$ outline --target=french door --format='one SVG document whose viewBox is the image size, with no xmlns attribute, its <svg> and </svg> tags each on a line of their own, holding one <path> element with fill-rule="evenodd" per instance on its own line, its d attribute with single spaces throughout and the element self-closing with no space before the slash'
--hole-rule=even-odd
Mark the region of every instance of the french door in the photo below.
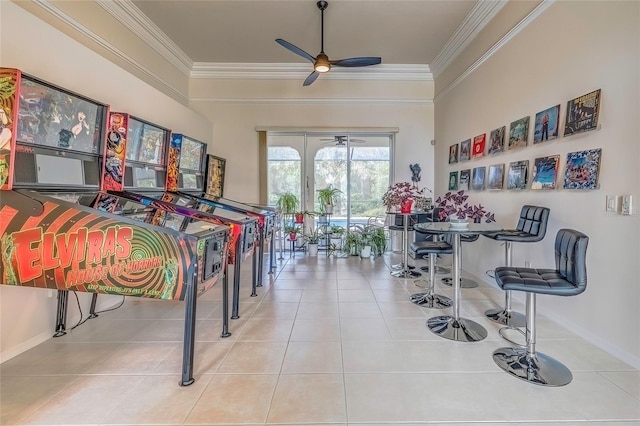
<svg viewBox="0 0 640 426">
<path fill-rule="evenodd" d="M 394 141 L 394 133 L 373 134 L 355 133 L 336 134 L 332 133 L 306 133 L 300 134 L 274 133 L 267 136 L 268 186 L 268 198 L 270 204 L 274 204 L 280 193 L 287 191 L 297 194 L 301 202 L 301 210 L 318 212 L 322 209 L 317 200 L 316 190 L 330 186 L 341 191 L 340 197 L 336 201 L 333 213 L 330 218 L 331 224 L 346 227 L 353 224 L 366 224 L 368 219 L 385 213 L 381 199 L 391 180 L 393 173 L 392 160 Z"/>
</svg>

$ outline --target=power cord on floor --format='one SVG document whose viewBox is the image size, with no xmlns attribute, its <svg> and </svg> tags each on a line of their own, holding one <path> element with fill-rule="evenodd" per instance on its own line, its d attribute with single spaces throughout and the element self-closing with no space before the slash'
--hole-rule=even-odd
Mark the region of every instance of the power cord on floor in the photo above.
<svg viewBox="0 0 640 426">
<path fill-rule="evenodd" d="M 125 296 L 122 296 L 122 300 L 117 306 L 107 309 L 99 311 L 94 312 L 95 316 L 89 316 L 85 319 L 80 305 L 79 298 L 76 291 L 72 291 L 76 299 L 78 309 L 80 313 L 80 318 L 78 322 L 74 326 L 69 329 L 72 330 L 78 327 L 83 324 L 88 320 L 98 315 L 98 314 L 107 312 L 115 310 L 119 308 L 123 305 L 125 300 Z"/>
<path fill-rule="evenodd" d="M 495 279 L 495 270 L 487 270 L 485 273 L 491 278 Z"/>
</svg>

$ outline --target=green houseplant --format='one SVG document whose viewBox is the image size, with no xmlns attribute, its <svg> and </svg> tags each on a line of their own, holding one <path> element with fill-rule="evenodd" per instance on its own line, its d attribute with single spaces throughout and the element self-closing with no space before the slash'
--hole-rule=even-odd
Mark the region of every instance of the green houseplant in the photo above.
<svg viewBox="0 0 640 426">
<path fill-rule="evenodd" d="M 279 197 L 276 203 L 277 208 L 280 210 L 283 215 L 291 215 L 295 213 L 298 209 L 300 203 L 298 197 L 294 194 L 290 192 L 283 192 Z"/>
<path fill-rule="evenodd" d="M 383 227 L 379 227 L 371 227 L 371 243 L 374 256 L 379 256 L 383 255 L 387 248 L 387 237 L 385 231 Z"/>
<path fill-rule="evenodd" d="M 289 238 L 291 241 L 295 241 L 297 239 L 297 235 L 300 230 L 300 226 L 293 224 L 285 224 L 283 228 L 284 232 L 288 234 L 289 234 Z"/>
<path fill-rule="evenodd" d="M 333 208 L 339 196 L 343 192 L 338 189 L 331 186 L 317 190 L 317 196 L 320 207 L 322 213 L 327 214 L 333 214 Z"/>
</svg>

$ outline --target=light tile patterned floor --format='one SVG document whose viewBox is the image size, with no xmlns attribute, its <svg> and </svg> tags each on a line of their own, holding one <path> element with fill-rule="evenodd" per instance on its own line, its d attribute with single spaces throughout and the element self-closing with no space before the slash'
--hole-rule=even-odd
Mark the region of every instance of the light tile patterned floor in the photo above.
<svg viewBox="0 0 640 426">
<path fill-rule="evenodd" d="M 128 298 L 120 309 L 100 315 L 63 337 L 46 342 L 0 365 L 0 424 L 68 425 L 73 424 L 133 425 L 186 424 L 315 425 L 457 425 L 517 423 L 521 426 L 604 424 L 620 426 L 640 425 L 640 373 L 544 317 L 538 318 L 538 349 L 563 361 L 574 373 L 573 383 L 561 388 L 537 387 L 508 376 L 493 363 L 491 355 L 495 349 L 508 344 L 498 336 L 498 326 L 483 317 L 484 310 L 501 305 L 503 292 L 482 282 L 478 289 L 463 289 L 461 313 L 488 328 L 488 339 L 474 343 L 456 343 L 437 337 L 425 328 L 426 319 L 447 311 L 419 308 L 408 301 L 411 293 L 422 291 L 413 281 L 391 278 L 388 265 L 399 262 L 395 254 L 376 259 L 311 257 L 300 252 L 279 262 L 276 274 L 266 276 L 258 297 L 250 297 L 249 270 L 244 266 L 240 318 L 231 322 L 232 337 L 221 338 L 220 288 L 214 288 L 198 301 L 194 385 L 179 388 L 183 303 Z M 451 296 L 451 289 L 438 285 L 438 292 Z"/>
</svg>

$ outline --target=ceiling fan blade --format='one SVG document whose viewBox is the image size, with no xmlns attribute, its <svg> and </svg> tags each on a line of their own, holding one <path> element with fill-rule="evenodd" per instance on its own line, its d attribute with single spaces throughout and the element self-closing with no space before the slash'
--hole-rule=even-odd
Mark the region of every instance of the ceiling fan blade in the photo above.
<svg viewBox="0 0 640 426">
<path fill-rule="evenodd" d="M 319 72 L 315 71 L 313 71 L 305 80 L 303 84 L 303 86 L 308 86 L 312 84 L 318 77 L 320 74 Z"/>
<path fill-rule="evenodd" d="M 349 58 L 335 61 L 331 61 L 331 65 L 346 67 L 358 67 L 374 65 L 380 64 L 382 61 L 380 57 L 357 57 L 355 58 Z"/>
<path fill-rule="evenodd" d="M 285 40 L 279 38 L 275 40 L 275 41 L 282 46 L 294 53 L 306 59 L 312 63 L 316 62 L 315 61 L 315 58 L 306 52 L 294 45 L 290 43 Z"/>
</svg>

